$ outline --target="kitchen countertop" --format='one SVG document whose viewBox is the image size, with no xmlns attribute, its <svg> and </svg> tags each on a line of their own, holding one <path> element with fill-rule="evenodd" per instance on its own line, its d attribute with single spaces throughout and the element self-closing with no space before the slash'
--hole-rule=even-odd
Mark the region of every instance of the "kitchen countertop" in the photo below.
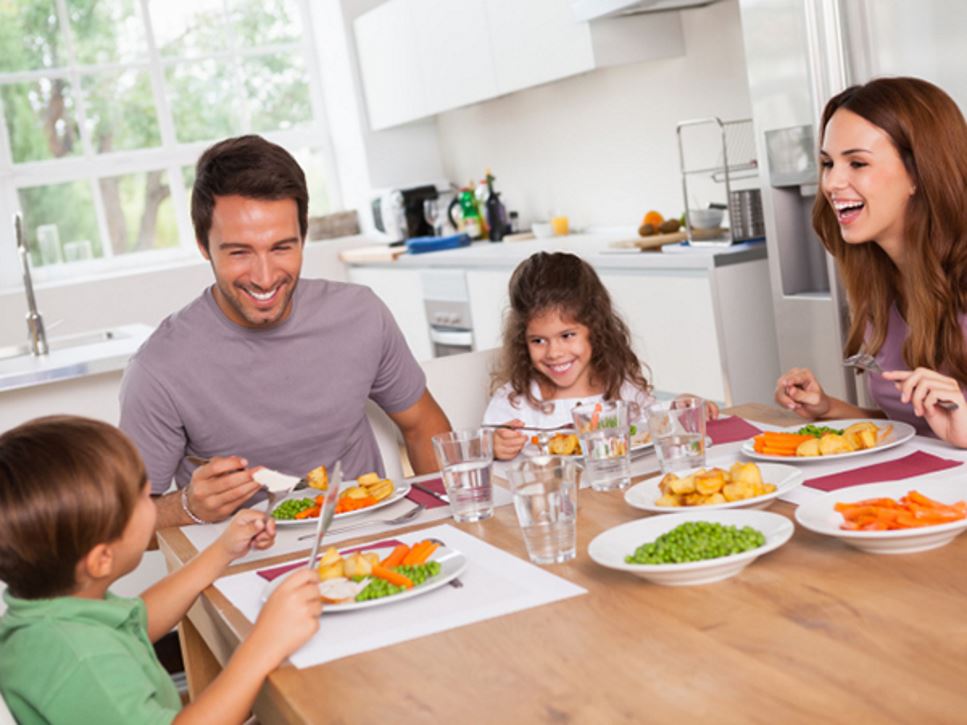
<svg viewBox="0 0 967 725">
<path fill-rule="evenodd" d="M 49 338 L 50 354 L 42 356 L 34 356 L 28 353 L 0 358 L 0 393 L 13 390 L 41 385 L 97 374 L 122 370 L 130 358 L 153 331 L 154 327 L 144 324 L 129 324 L 106 330 L 93 331 L 77 335 Z"/>
<path fill-rule="evenodd" d="M 649 270 L 704 270 L 766 258 L 765 243 L 735 250 L 708 248 L 682 253 L 643 252 L 610 248 L 611 243 L 633 239 L 632 234 L 592 233 L 506 243 L 474 242 L 470 247 L 413 255 L 404 253 L 394 261 L 361 256 L 356 258 L 350 249 L 341 255 L 342 261 L 352 266 L 399 268 L 453 267 L 470 268 L 488 268 L 514 266 L 538 251 L 563 251 L 577 254 L 598 268 Z"/>
</svg>

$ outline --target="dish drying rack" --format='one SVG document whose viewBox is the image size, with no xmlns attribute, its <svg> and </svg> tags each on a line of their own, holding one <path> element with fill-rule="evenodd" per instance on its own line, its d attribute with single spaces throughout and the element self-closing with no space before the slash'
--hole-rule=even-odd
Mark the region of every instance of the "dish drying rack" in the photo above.
<svg viewBox="0 0 967 725">
<path fill-rule="evenodd" d="M 679 122 L 676 128 L 682 179 L 682 190 L 685 207 L 686 228 L 689 244 L 696 246 L 727 247 L 742 239 L 737 238 L 737 225 L 733 223 L 734 205 L 733 184 L 744 179 L 755 179 L 757 188 L 759 170 L 756 155 L 752 118 L 723 121 L 716 116 Z M 693 227 L 690 210 L 689 178 L 705 174 L 714 182 L 725 186 L 725 203 L 717 207 L 730 210 L 729 228 L 709 229 Z M 696 149 L 686 156 L 686 135 L 695 138 L 698 130 L 704 134 L 706 142 L 703 147 L 693 141 L 689 148 Z M 712 143 L 716 129 L 719 143 Z M 718 151 L 717 159 L 714 155 L 713 146 Z"/>
</svg>

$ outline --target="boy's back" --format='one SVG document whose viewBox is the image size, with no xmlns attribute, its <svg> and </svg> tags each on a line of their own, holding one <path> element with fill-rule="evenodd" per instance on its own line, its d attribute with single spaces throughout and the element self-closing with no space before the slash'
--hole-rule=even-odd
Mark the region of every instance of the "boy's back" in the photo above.
<svg viewBox="0 0 967 725">
<path fill-rule="evenodd" d="M 102 601 L 69 596 L 33 600 L 19 599 L 5 592 L 3 597 L 9 609 L 0 621 L 0 688 L 10 709 L 20 724 L 52 722 L 141 723 L 170 723 L 181 709 L 180 698 L 171 679 L 161 666 L 148 639 L 146 611 L 142 600 L 116 597 L 109 592 Z"/>
</svg>

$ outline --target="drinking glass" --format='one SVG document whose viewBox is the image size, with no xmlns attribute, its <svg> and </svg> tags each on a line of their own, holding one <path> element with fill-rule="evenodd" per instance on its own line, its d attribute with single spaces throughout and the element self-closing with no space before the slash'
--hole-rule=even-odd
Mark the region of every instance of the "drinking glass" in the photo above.
<svg viewBox="0 0 967 725">
<path fill-rule="evenodd" d="M 575 406 L 572 410 L 572 416 L 581 442 L 585 465 L 584 473 L 592 489 L 602 491 L 625 488 L 630 485 L 630 472 L 628 406 L 624 401 L 605 401 L 597 403 Z"/>
<path fill-rule="evenodd" d="M 423 203 L 423 212 L 426 222 L 432 227 L 434 236 L 440 236 L 442 227 L 441 223 L 441 208 L 438 199 L 425 199 Z"/>
<path fill-rule="evenodd" d="M 648 408 L 648 425 L 654 442 L 658 460 L 663 473 L 705 466 L 706 433 L 705 400 L 694 396 L 682 396 L 672 401 L 654 404 Z"/>
<path fill-rule="evenodd" d="M 471 429 L 438 434 L 432 438 L 433 447 L 442 472 L 444 482 L 450 501 L 451 513 L 455 521 L 462 522 L 480 521 L 492 517 L 494 512 L 491 478 L 491 471 L 493 460 L 493 431 L 489 429 Z"/>
<path fill-rule="evenodd" d="M 58 228 L 56 224 L 46 224 L 37 226 L 36 233 L 37 243 L 41 265 L 56 264 L 62 261 L 61 247 L 59 236 Z"/>
<path fill-rule="evenodd" d="M 64 254 L 64 258 L 66 262 L 71 262 L 87 260 L 93 258 L 93 249 L 90 240 L 76 240 L 64 244 L 63 248 Z"/>
<path fill-rule="evenodd" d="M 527 459 L 509 469 L 509 478 L 513 493 L 515 508 L 529 557 L 536 564 L 562 563 L 576 557 L 576 527 L 577 493 L 582 465 L 574 460 L 556 456 L 539 456 Z"/>
</svg>

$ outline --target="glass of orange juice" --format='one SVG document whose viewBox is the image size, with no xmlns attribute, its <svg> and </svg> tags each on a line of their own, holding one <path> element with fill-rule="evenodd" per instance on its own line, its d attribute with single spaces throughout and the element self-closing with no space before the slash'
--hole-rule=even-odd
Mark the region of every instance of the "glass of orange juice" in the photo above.
<svg viewBox="0 0 967 725">
<path fill-rule="evenodd" d="M 567 216 L 563 215 L 554 215 L 550 220 L 551 227 L 554 235 L 563 236 L 569 234 L 569 220 Z"/>
</svg>

